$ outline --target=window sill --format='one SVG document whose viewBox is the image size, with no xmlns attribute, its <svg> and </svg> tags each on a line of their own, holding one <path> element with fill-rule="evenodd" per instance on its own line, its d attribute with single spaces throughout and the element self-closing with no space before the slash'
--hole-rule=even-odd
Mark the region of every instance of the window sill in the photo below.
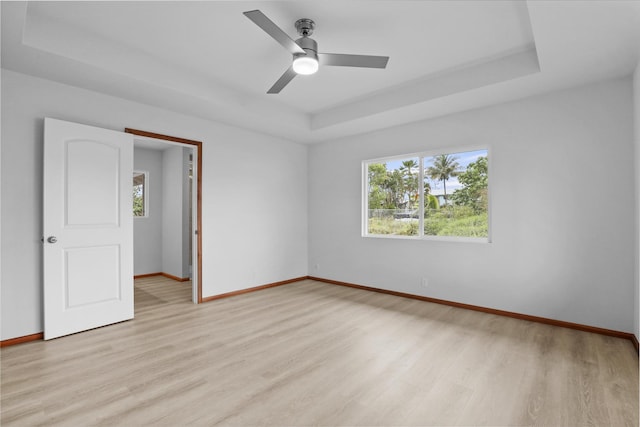
<svg viewBox="0 0 640 427">
<path fill-rule="evenodd" d="M 472 237 L 444 236 L 417 236 L 395 235 L 384 235 L 370 234 L 366 234 L 361 237 L 367 238 L 384 239 L 395 239 L 406 240 L 427 241 L 449 242 L 464 243 L 491 243 L 491 239 L 487 237 L 482 237 L 478 238 Z"/>
</svg>

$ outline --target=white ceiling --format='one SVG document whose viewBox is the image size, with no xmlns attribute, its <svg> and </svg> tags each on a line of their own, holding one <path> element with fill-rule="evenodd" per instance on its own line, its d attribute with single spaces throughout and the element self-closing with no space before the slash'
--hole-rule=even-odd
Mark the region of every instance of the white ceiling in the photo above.
<svg viewBox="0 0 640 427">
<path fill-rule="evenodd" d="M 95 2 L 2 2 L 2 64 L 4 68 L 306 143 L 331 139 L 600 80 L 630 74 L 640 58 L 640 1 L 437 1 L 327 0 L 323 1 Z M 291 55 L 241 13 L 258 8 L 293 38 L 297 38 L 293 23 L 300 18 L 311 18 L 317 23 L 313 36 L 321 52 L 387 55 L 391 57 L 386 70 L 323 66 L 314 76 L 297 76 L 278 96 L 265 93 L 291 63 Z"/>
</svg>

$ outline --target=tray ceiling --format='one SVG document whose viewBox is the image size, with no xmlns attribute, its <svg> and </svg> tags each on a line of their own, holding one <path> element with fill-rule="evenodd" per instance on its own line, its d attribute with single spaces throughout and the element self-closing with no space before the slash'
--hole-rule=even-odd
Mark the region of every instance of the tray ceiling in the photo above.
<svg viewBox="0 0 640 427">
<path fill-rule="evenodd" d="M 332 139 L 602 79 L 630 74 L 638 60 L 640 33 L 640 8 L 636 2 L 423 1 L 353 1 L 173 2 L 2 2 L 2 64 L 4 68 L 306 143 Z M 278 96 L 265 93 L 290 64 L 292 56 L 244 16 L 241 12 L 258 8 L 295 39 L 294 21 L 309 17 L 317 23 L 313 37 L 324 52 L 391 56 L 386 70 L 324 66 L 316 75 L 296 77 Z"/>
</svg>

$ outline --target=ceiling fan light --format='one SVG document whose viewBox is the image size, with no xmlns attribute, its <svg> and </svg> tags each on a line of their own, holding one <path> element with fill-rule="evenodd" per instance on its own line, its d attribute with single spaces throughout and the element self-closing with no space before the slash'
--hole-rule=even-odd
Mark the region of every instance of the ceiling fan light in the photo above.
<svg viewBox="0 0 640 427">
<path fill-rule="evenodd" d="M 305 75 L 309 75 L 313 74 L 317 72 L 319 67 L 317 59 L 311 56 L 298 56 L 294 58 L 292 67 L 294 71 L 298 74 Z"/>
</svg>

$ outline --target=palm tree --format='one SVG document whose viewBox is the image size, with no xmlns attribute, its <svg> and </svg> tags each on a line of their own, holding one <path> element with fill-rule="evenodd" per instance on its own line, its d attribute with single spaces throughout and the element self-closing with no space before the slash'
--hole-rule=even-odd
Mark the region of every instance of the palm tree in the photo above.
<svg viewBox="0 0 640 427">
<path fill-rule="evenodd" d="M 412 169 L 417 168 L 418 164 L 415 160 L 411 159 L 410 160 L 402 161 L 402 165 L 399 169 L 408 175 L 409 176 L 413 175 L 412 174 Z"/>
<path fill-rule="evenodd" d="M 438 180 L 443 182 L 444 196 L 445 205 L 448 205 L 446 189 L 446 182 L 449 178 L 457 176 L 460 172 L 459 170 L 460 166 L 457 162 L 457 158 L 452 155 L 446 154 L 434 156 L 432 161 L 432 165 L 426 169 L 426 172 L 432 180 Z"/>
<path fill-rule="evenodd" d="M 404 177 L 405 185 L 405 190 L 408 197 L 408 201 L 407 208 L 412 209 L 413 202 L 412 197 L 413 196 L 415 201 L 417 198 L 418 193 L 417 182 L 417 176 L 414 177 L 412 171 L 419 166 L 415 160 L 411 159 L 410 160 L 402 161 L 402 165 L 399 170 L 400 170 Z"/>
</svg>

